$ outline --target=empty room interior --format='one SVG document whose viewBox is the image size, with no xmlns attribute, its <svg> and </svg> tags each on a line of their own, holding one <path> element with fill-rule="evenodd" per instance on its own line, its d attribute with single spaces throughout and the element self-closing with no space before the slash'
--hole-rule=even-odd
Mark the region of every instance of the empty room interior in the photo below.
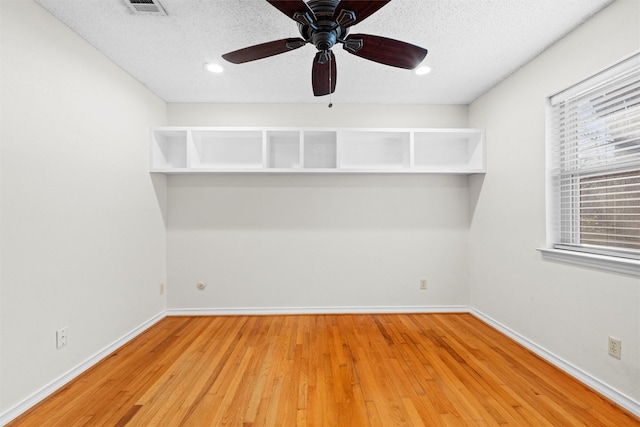
<svg viewBox="0 0 640 427">
<path fill-rule="evenodd" d="M 640 425 L 640 0 L 481 0 L 306 1 L 227 0 L 0 0 L 0 425 L 347 425 L 604 425 Z M 618 81 L 628 75 L 625 98 L 590 110 L 606 144 L 581 151 L 579 137 L 565 137 L 563 105 Z M 620 190 L 626 201 L 602 209 L 625 223 L 596 244 L 587 237 L 604 231 L 603 219 L 584 212 Z M 563 176 L 568 144 L 576 149 L 576 170 Z M 603 181 L 611 185 L 601 197 L 589 192 Z M 592 151 L 600 169 L 588 169 Z M 625 114 L 612 125 L 606 114 Z"/>
</svg>

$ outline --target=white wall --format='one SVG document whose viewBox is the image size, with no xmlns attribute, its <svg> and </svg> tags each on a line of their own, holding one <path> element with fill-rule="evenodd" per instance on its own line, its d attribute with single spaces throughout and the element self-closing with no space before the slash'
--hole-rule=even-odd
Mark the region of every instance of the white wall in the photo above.
<svg viewBox="0 0 640 427">
<path fill-rule="evenodd" d="M 545 247 L 545 97 L 607 66 L 640 48 L 640 0 L 618 0 L 599 14 L 473 103 L 470 107 L 470 126 L 485 128 L 488 145 L 487 175 L 471 178 L 472 215 L 470 233 L 471 306 L 623 394 L 640 402 L 640 282 L 638 278 L 541 260 L 536 248 Z M 607 355 L 607 338 L 609 334 L 623 340 L 623 356 L 621 362 Z"/>
<path fill-rule="evenodd" d="M 167 187 L 162 176 L 153 183 L 148 172 L 148 130 L 150 126 L 166 124 L 166 104 L 95 50 L 32 1 L 1 0 L 2 71 L 1 164 L 1 325 L 2 347 L 0 377 L 1 390 L 0 415 L 165 309 L 165 296 L 159 295 L 159 284 L 165 280 L 166 233 L 161 204 Z M 55 344 L 55 330 L 65 326 L 69 329 L 68 346 L 58 350 Z"/>
<path fill-rule="evenodd" d="M 346 309 L 464 306 L 468 305 L 467 236 L 469 223 L 467 178 L 463 176 L 351 176 L 264 176 L 171 176 L 168 185 L 168 307 L 174 309 L 255 309 Z M 169 104 L 169 122 L 173 125 L 213 126 L 217 125 L 427 127 L 466 127 L 468 109 L 463 106 L 379 106 L 336 105 L 331 111 L 326 105 L 253 105 Z M 420 278 L 428 279 L 428 291 L 419 291 Z M 198 280 L 209 284 L 205 291 L 196 290 Z"/>
<path fill-rule="evenodd" d="M 168 118 L 170 126 L 296 126 L 319 127 L 466 127 L 468 119 L 468 107 L 463 105 L 373 105 L 369 104 L 353 105 L 336 104 L 330 109 L 323 100 L 313 104 L 244 104 L 168 103 Z"/>
</svg>

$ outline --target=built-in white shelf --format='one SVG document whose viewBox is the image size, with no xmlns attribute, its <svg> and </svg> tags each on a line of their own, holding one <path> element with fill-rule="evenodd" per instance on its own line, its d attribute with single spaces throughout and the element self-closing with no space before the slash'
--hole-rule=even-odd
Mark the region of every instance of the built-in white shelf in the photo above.
<svg viewBox="0 0 640 427">
<path fill-rule="evenodd" d="M 164 173 L 435 173 L 468 174 L 485 173 L 485 153 L 484 132 L 479 129 L 385 129 L 341 128 L 336 129 L 318 128 L 215 128 L 193 127 L 162 127 L 151 130 L 150 171 Z"/>
</svg>

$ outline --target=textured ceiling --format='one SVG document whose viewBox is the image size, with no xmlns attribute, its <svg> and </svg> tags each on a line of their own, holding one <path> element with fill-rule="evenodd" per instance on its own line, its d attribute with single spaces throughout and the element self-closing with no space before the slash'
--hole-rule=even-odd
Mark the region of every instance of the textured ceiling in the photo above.
<svg viewBox="0 0 640 427">
<path fill-rule="evenodd" d="M 160 0 L 168 16 L 134 15 L 123 0 L 34 0 L 167 102 L 311 103 L 328 102 L 328 97 L 315 98 L 311 86 L 311 68 L 316 49 L 310 44 L 291 52 L 240 65 L 225 62 L 220 56 L 224 53 L 267 41 L 299 36 L 296 23 L 264 0 Z M 434 70 L 426 76 L 416 76 L 410 71 L 386 66 L 348 54 L 341 46 L 334 48 L 338 70 L 336 91 L 333 95 L 333 103 L 468 104 L 612 1 L 608 0 L 393 0 L 372 16 L 351 28 L 352 33 L 374 34 L 404 41 L 427 48 L 429 52 L 424 62 Z M 222 75 L 210 74 L 202 65 L 211 61 L 222 63 L 226 70 Z"/>
</svg>

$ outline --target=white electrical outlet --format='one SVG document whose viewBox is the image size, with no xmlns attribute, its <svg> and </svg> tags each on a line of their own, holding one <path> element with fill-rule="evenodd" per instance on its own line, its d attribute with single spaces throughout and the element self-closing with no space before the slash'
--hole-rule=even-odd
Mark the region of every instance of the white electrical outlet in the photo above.
<svg viewBox="0 0 640 427">
<path fill-rule="evenodd" d="M 421 279 L 420 284 L 420 289 L 422 290 L 426 290 L 427 288 L 427 280 L 425 279 Z"/>
<path fill-rule="evenodd" d="M 160 285 L 160 295 L 163 295 L 165 291 L 165 286 L 162 282 Z"/>
<path fill-rule="evenodd" d="M 609 336 L 608 339 L 608 354 L 613 357 L 619 359 L 621 359 L 621 340 Z"/>
<path fill-rule="evenodd" d="M 65 346 L 66 346 L 68 337 L 68 327 L 64 327 L 56 331 L 56 342 L 57 348 L 61 348 Z"/>
</svg>

